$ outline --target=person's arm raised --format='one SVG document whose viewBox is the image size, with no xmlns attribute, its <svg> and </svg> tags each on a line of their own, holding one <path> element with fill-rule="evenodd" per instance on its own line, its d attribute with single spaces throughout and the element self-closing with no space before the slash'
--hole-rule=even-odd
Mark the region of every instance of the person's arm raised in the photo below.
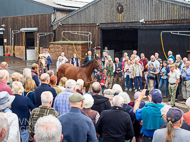
<svg viewBox="0 0 190 142">
<path fill-rule="evenodd" d="M 140 104 L 144 97 L 145 98 L 146 98 L 145 94 L 146 90 L 145 88 L 141 93 L 141 95 L 140 95 L 135 103 L 134 110 L 133 108 L 133 113 L 135 113 L 137 109 L 139 109 Z"/>
</svg>

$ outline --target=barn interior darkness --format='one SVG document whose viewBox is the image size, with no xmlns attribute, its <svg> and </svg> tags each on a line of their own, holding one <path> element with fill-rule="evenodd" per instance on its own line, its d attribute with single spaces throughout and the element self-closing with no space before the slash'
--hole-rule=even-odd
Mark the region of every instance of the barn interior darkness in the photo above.
<svg viewBox="0 0 190 142">
<path fill-rule="evenodd" d="M 3 45 L 3 34 L 0 34 L 0 45 Z"/>
<path fill-rule="evenodd" d="M 133 50 L 137 50 L 138 46 L 138 30 L 136 29 L 114 29 L 110 30 L 102 30 L 103 42 L 103 48 L 108 47 L 109 52 L 110 50 L 110 55 L 115 58 L 116 57 L 117 57 L 121 58 L 124 52 L 126 52 L 130 55 L 129 56 L 131 55 Z"/>
</svg>

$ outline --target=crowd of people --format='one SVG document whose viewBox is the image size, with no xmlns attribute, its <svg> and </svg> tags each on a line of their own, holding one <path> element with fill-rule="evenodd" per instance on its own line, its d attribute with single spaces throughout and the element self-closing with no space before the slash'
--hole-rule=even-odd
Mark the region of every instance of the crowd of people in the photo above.
<svg viewBox="0 0 190 142">
<path fill-rule="evenodd" d="M 44 55 L 40 55 L 39 64 L 33 63 L 31 68 L 25 68 L 22 73 L 14 72 L 11 76 L 7 70 L 8 66 L 8 62 L 2 62 L 0 68 L 0 141 L 5 142 L 26 142 L 30 141 L 41 142 L 97 142 L 131 142 L 135 138 L 136 142 L 189 142 L 190 130 L 190 99 L 189 92 L 190 62 L 184 57 L 182 62 L 180 54 L 174 58 L 171 51 L 168 52 L 168 60 L 161 61 L 158 52 L 151 56 L 150 61 L 146 58 L 144 53 L 138 55 L 135 50 L 129 59 L 127 52 L 121 59 L 115 57 L 115 64 L 108 52 L 104 52 L 101 59 L 103 68 L 100 72 L 97 68 L 94 72 L 94 81 L 91 86 L 92 89 L 88 92 L 83 92 L 84 82 L 82 79 L 74 80 L 63 77 L 57 83 L 57 77 L 53 70 L 49 70 L 49 66 L 52 62 L 49 54 L 46 49 Z M 181 110 L 175 107 L 175 102 L 176 96 L 182 91 L 183 98 L 186 103 L 189 112 L 185 113 Z M 57 62 L 57 68 L 62 64 L 69 62 L 62 52 Z M 80 62 L 75 53 L 70 63 L 76 66 L 80 66 Z M 169 106 L 163 102 L 163 97 L 168 96 L 169 91 L 171 101 Z M 84 60 L 83 65 L 94 58 L 90 50 L 87 57 Z M 127 92 L 131 92 L 134 88 L 134 98 L 130 98 Z M 122 81 L 125 80 L 125 90 L 122 89 Z M 162 89 L 163 83 L 165 88 L 164 94 L 162 94 Z M 10 83 L 10 76 L 12 80 Z"/>
</svg>

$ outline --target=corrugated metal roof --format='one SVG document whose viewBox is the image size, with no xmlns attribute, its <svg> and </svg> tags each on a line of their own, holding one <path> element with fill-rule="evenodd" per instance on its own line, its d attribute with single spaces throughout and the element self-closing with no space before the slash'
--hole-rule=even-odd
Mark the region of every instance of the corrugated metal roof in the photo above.
<svg viewBox="0 0 190 142">
<path fill-rule="evenodd" d="M 190 0 L 159 0 L 162 1 L 167 2 L 178 5 L 186 7 L 190 7 Z"/>
<path fill-rule="evenodd" d="M 71 10 L 77 10 L 79 8 L 84 6 L 90 2 L 94 0 L 29 0 L 35 2 L 39 4 L 45 5 L 49 7 L 52 7 L 56 9 Z"/>
</svg>

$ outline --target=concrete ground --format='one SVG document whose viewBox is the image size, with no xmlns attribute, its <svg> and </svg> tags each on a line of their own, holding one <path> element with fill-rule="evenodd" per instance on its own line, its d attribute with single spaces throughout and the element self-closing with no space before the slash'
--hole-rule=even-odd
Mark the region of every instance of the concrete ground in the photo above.
<svg viewBox="0 0 190 142">
<path fill-rule="evenodd" d="M 22 74 L 23 73 L 23 69 L 26 68 L 31 68 L 31 65 L 34 63 L 39 63 L 35 61 L 24 61 L 20 59 L 13 57 L 7 57 L 1 56 L 0 59 L 0 63 L 4 61 L 6 61 L 9 65 L 8 69 L 7 69 L 9 72 L 11 74 L 15 72 L 18 72 Z M 185 104 L 185 102 L 181 101 L 179 101 L 175 103 L 176 107 L 180 108 L 181 109 L 185 112 L 189 111 L 188 110 Z M 56 72 L 56 63 L 54 62 L 50 67 L 51 70 L 54 70 L 55 74 Z M 128 90 L 127 92 L 129 95 L 132 101 L 133 99 L 134 101 L 133 95 L 134 97 L 134 91 L 129 92 Z M 163 101 L 164 103 L 168 103 L 169 105 L 168 98 L 164 98 Z M 182 99 L 182 96 L 178 96 L 178 101 L 181 97 Z M 11 81 L 11 76 L 10 78 L 10 83 Z M 163 90 L 162 90 L 163 92 L 165 91 Z M 148 101 L 148 99 L 145 100 Z"/>
</svg>

